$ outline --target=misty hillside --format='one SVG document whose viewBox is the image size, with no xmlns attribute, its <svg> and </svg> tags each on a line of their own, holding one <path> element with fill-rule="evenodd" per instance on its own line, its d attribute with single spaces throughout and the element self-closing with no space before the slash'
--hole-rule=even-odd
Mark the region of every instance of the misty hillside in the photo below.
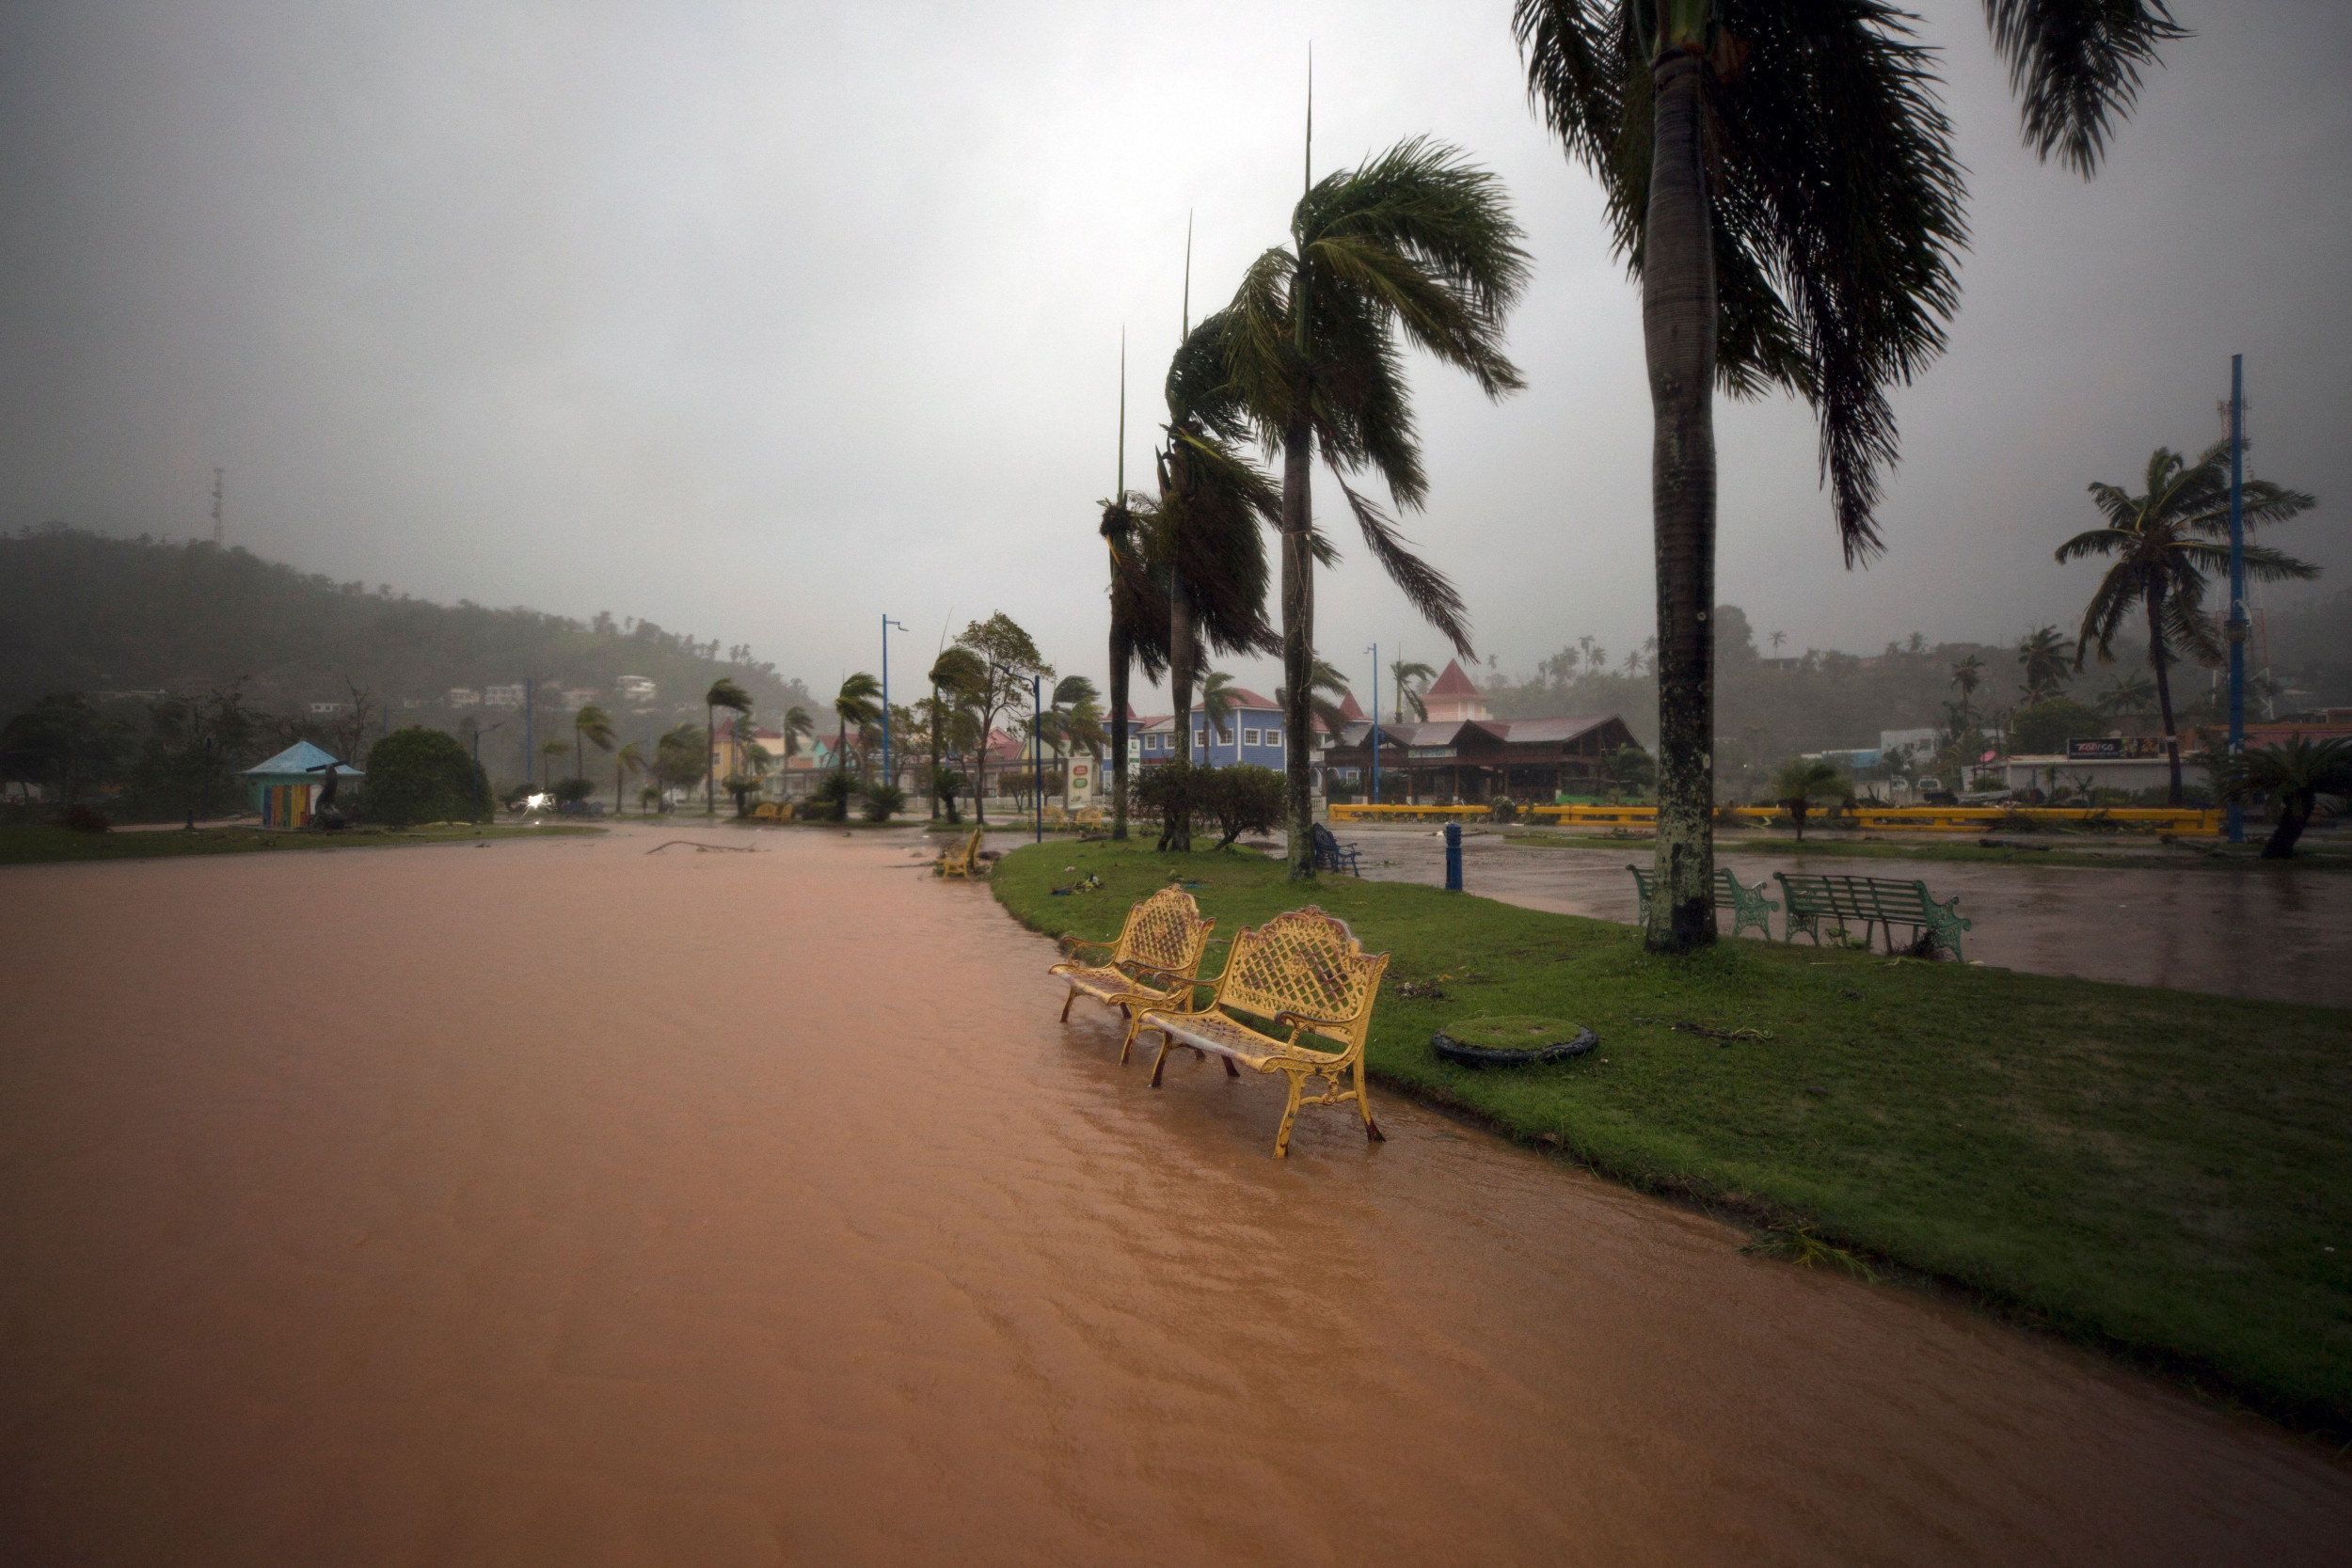
<svg viewBox="0 0 2352 1568">
<path fill-rule="evenodd" d="M 247 701 L 266 710 L 299 714 L 313 703 L 347 701 L 351 683 L 369 692 L 395 722 L 445 722 L 452 688 L 476 690 L 532 678 L 557 694 L 566 688 L 594 689 L 628 731 L 703 717 L 699 696 L 721 674 L 745 685 L 764 716 L 808 695 L 741 648 L 727 651 L 643 621 L 616 622 L 607 613 L 588 623 L 526 609 L 437 604 L 357 582 L 340 582 L 207 542 L 162 543 L 55 528 L 0 537 L 0 713 L 14 712 L 49 691 L 199 693 L 243 681 Z M 653 682 L 650 696 L 624 698 L 617 683 L 629 674 Z"/>
</svg>

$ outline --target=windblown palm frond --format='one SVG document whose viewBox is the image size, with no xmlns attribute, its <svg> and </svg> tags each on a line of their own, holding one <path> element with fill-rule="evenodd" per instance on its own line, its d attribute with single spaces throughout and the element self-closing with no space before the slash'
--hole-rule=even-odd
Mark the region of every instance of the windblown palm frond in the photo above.
<svg viewBox="0 0 2352 1568">
<path fill-rule="evenodd" d="M 1117 500 L 1104 502 L 1102 532 L 1110 551 L 1112 618 L 1128 638 L 1129 652 L 1152 684 L 1159 682 L 1168 665 L 1170 611 L 1165 565 L 1156 560 L 1152 543 L 1157 526 L 1157 503 L 1140 492 L 1130 491 Z"/>
<path fill-rule="evenodd" d="M 2020 102 L 2024 143 L 2045 162 L 2056 150 L 2062 163 L 2090 179 L 2104 153 L 2111 120 L 2126 118 L 2137 98 L 2141 68 L 2160 64 L 2156 46 L 2194 35 L 2174 23 L 2165 0 L 1983 0 L 1995 51 L 2009 66 L 2010 89 Z"/>
<path fill-rule="evenodd" d="M 1958 296 L 1952 256 L 1965 245 L 1961 170 L 1952 154 L 1950 128 L 1935 97 L 1932 52 L 1913 41 L 1908 15 L 1876 0 L 1714 0 L 1716 29 L 1706 79 L 1708 190 L 1718 306 L 1717 377 L 1725 391 L 1750 398 L 1776 386 L 1804 398 L 1817 411 L 1820 467 L 1849 565 L 1864 562 L 1883 547 L 1874 512 L 1899 449 L 1887 387 L 1906 384 L 1942 350 Z M 1573 156 L 1601 180 L 1616 248 L 1640 277 L 1652 164 L 1652 55 L 1627 0 L 1518 0 L 1514 18 L 1534 103 Z"/>
</svg>

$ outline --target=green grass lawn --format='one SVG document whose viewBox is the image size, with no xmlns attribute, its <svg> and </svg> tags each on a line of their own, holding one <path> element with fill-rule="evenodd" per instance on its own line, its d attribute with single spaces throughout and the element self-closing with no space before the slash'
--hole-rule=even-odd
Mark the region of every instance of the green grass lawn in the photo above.
<svg viewBox="0 0 2352 1568">
<path fill-rule="evenodd" d="M 2080 848 L 2087 835 L 2053 835 L 2047 847 L 2001 844 L 1988 848 L 1971 838 L 1861 839 L 1818 833 L 1800 843 L 1792 837 L 1717 834 L 1714 842 L 1717 855 L 1730 858 L 1747 852 L 1971 863 L 2143 869 L 2265 870 L 2280 863 L 2259 861 L 2262 835 L 2252 835 L 2246 846 L 2204 845 L 2183 848 Z M 1528 847 L 1645 851 L 1652 841 L 1647 833 L 1619 838 L 1522 830 L 1506 834 L 1506 843 Z M 2341 869 L 2352 868 L 2352 847 L 2304 838 L 2293 863 Z"/>
<path fill-rule="evenodd" d="M 542 826 L 501 825 L 396 830 L 358 828 L 333 833 L 304 831 L 277 832 L 243 827 L 87 833 L 48 826 L 0 826 L 0 864 L 124 860 L 196 855 L 348 847 L 408 846 L 477 840 L 580 835 L 600 832 L 598 828 L 569 824 Z"/>
<path fill-rule="evenodd" d="M 1686 959 L 1645 955 L 1631 927 L 1531 911 L 1427 887 L 1327 877 L 1308 890 L 1287 884 L 1280 864 L 1249 853 L 1181 856 L 1181 868 L 1222 934 L 1310 901 L 1347 920 L 1369 948 L 1393 952 L 1367 1055 L 1382 1084 L 1479 1115 L 1513 1137 L 1558 1149 L 1629 1184 L 1693 1198 L 1723 1212 L 1949 1283 L 2071 1336 L 2124 1351 L 2301 1426 L 2352 1429 L 2352 1013 L 1741 940 Z M 1060 843 L 1014 850 L 992 879 L 1007 909 L 1037 930 L 1107 940 L 1129 904 L 1167 881 L 1177 862 L 1140 847 Z M 1429 1037 L 1449 1020 L 1535 1013 L 1591 1024 L 1602 1041 L 1592 1056 L 1545 1068 L 1479 1071 L 1441 1061 Z M 1100 893 L 1052 897 L 1073 865 L 1104 879 Z M 1678 1022 L 1766 1035 L 1727 1043 L 1672 1028 Z M 1405 981 L 1436 982 L 1440 1000 L 1404 997 Z"/>
</svg>

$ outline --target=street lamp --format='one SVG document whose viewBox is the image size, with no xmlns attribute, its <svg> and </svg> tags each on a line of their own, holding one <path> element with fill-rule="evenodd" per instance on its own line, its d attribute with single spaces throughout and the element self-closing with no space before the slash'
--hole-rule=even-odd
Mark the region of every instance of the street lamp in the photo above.
<svg viewBox="0 0 2352 1568">
<path fill-rule="evenodd" d="M 1377 646 L 1375 641 L 1366 650 L 1372 657 L 1372 691 L 1374 698 L 1369 736 L 1369 752 L 1371 762 L 1370 803 L 1375 805 L 1379 804 L 1378 755 L 1379 736 L 1378 714 L 1380 710 L 1379 694 L 1379 663 Z"/>
<path fill-rule="evenodd" d="M 1033 675 L 1033 721 L 1032 726 L 1034 813 L 1035 816 L 1035 842 L 1042 843 L 1042 766 L 1041 676 Z"/>
<path fill-rule="evenodd" d="M 904 625 L 884 614 L 882 619 L 882 732 L 884 761 L 882 780 L 885 786 L 895 782 L 891 760 L 890 713 L 888 669 L 888 631 L 894 628 L 903 631 L 907 629 Z"/>
<path fill-rule="evenodd" d="M 503 727 L 504 721 L 489 726 L 487 732 L 476 721 L 471 737 L 473 761 L 476 780 L 486 789 L 486 777 L 482 771 L 480 760 L 480 747 L 483 735 Z M 484 802 L 478 802 L 478 807 Z"/>
</svg>

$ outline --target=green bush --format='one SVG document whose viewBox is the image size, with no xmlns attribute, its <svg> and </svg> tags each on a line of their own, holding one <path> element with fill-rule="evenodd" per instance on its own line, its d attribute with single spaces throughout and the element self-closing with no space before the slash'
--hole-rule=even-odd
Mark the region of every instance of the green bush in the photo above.
<svg viewBox="0 0 2352 1568">
<path fill-rule="evenodd" d="M 850 802 L 859 793 L 855 781 L 845 771 L 836 770 L 828 774 L 818 786 L 808 803 L 818 809 L 810 814 L 814 819 L 847 821 Z"/>
<path fill-rule="evenodd" d="M 399 730 L 378 740 L 366 755 L 360 812 L 368 821 L 402 828 L 422 822 L 480 819 L 490 797 L 488 785 L 463 745 L 444 732 L 420 727 Z"/>
<path fill-rule="evenodd" d="M 864 817 L 870 822 L 883 822 L 905 806 L 905 792 L 899 786 L 890 784 L 880 784 L 870 787 L 865 792 Z"/>
<path fill-rule="evenodd" d="M 571 805 L 588 800 L 595 791 L 595 784 L 587 778 L 570 777 L 556 782 L 551 787 L 551 794 L 559 805 Z"/>
<path fill-rule="evenodd" d="M 1216 822 L 1221 836 L 1217 847 L 1227 847 L 1248 832 L 1269 832 L 1283 819 L 1286 803 L 1285 775 L 1256 764 L 1216 768 L 1173 761 L 1147 769 L 1136 790 L 1137 800 L 1163 823 L 1163 846 L 1188 847 L 1192 823 L 1197 816 Z"/>
</svg>

